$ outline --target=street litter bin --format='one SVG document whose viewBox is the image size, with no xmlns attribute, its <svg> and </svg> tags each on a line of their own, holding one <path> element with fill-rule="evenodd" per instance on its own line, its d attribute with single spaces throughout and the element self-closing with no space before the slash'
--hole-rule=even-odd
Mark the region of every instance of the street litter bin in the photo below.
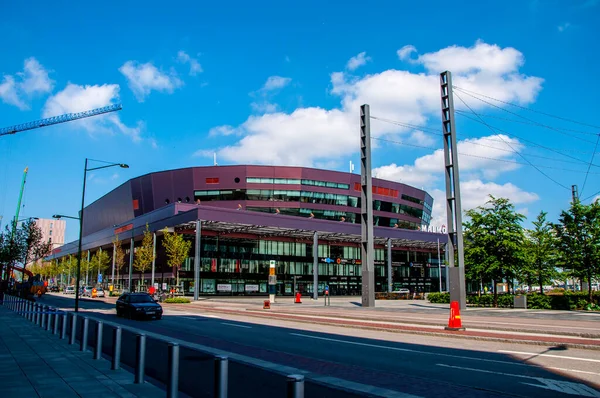
<svg viewBox="0 0 600 398">
<path fill-rule="evenodd" d="M 527 309 L 527 296 L 525 295 L 515 295 L 514 298 L 514 308 L 516 309 L 518 308 L 523 309 Z"/>
</svg>

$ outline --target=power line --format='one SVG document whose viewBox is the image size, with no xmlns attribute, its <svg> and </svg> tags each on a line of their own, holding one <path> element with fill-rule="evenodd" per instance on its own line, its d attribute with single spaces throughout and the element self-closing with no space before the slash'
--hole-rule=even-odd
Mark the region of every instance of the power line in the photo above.
<svg viewBox="0 0 600 398">
<path fill-rule="evenodd" d="M 586 184 L 590 168 L 591 168 L 595 154 L 595 152 L 598 146 L 598 144 L 600 140 L 600 133 L 597 138 L 593 153 L 589 163 L 587 171 L 582 188 L 580 194 L 581 195 L 582 194 Z"/>
<path fill-rule="evenodd" d="M 530 163 L 519 162 L 514 160 L 493 158 L 479 155 L 475 155 L 467 153 L 459 152 L 460 156 L 465 156 L 506 163 L 545 168 L 563 171 L 577 173 L 586 173 L 582 170 L 578 170 L 566 169 L 552 166 L 538 165 L 534 165 Z M 400 145 L 415 147 L 424 149 L 428 149 L 436 151 L 442 148 L 438 148 L 415 144 L 399 141 L 392 140 L 384 138 L 374 137 L 370 137 L 375 140 L 392 143 Z M 592 172 L 589 174 L 596 175 L 600 175 L 600 173 Z"/>
<path fill-rule="evenodd" d="M 521 140 L 522 141 L 530 143 L 530 144 L 550 151 L 569 158 L 576 160 L 581 163 L 587 164 L 588 162 L 584 160 L 578 158 L 564 153 L 560 150 L 542 145 L 514 134 L 507 131 L 494 126 L 492 126 L 485 122 L 480 119 L 476 119 L 471 117 L 465 114 L 461 116 L 482 124 L 488 127 L 488 128 L 492 128 L 495 133 L 502 132 L 510 136 Z M 505 142 L 500 140 L 494 140 L 496 141 Z M 581 152 L 582 153 L 590 153 L 588 152 Z M 593 166 L 600 167 L 600 166 L 595 165 Z M 575 151 L 574 149 L 570 151 Z M 581 151 L 577 151 L 575 152 L 579 152 Z"/>
<path fill-rule="evenodd" d="M 595 193 L 580 201 L 584 202 L 593 197 L 600 194 L 600 191 L 599 191 Z"/>
<path fill-rule="evenodd" d="M 432 134 L 443 136 L 443 134 L 432 128 L 414 125 L 408 123 L 372 116 L 370 118 L 392 124 L 422 130 L 428 130 L 432 132 Z M 583 163 L 587 164 L 588 162 L 559 152 L 550 148 L 547 148 L 534 143 L 534 145 L 557 152 L 559 154 L 577 160 L 577 162 L 570 161 L 562 159 L 558 159 L 539 155 L 529 154 L 527 156 L 543 159 L 575 164 Z M 506 149 L 471 141 L 467 142 L 474 145 L 475 145 L 489 148 L 507 152 L 513 152 L 512 150 Z M 496 139 L 485 137 L 486 140 L 495 141 L 505 143 L 504 141 Z M 483 139 L 480 137 L 464 134 L 468 137 L 471 137 L 477 139 Z M 464 116 L 480 123 L 480 121 L 469 117 L 470 116 L 462 115 Z M 599 165 L 592 164 L 595 167 L 600 167 Z M 519 138 L 525 141 L 525 139 Z"/>
<path fill-rule="evenodd" d="M 548 113 L 541 111 L 536 110 L 512 103 L 494 98 L 493 97 L 471 91 L 457 86 L 453 86 L 453 89 L 457 89 L 462 91 L 468 94 L 470 93 L 502 103 L 508 105 L 521 109 L 540 114 L 557 119 L 597 129 L 600 129 L 600 126 L 593 125 L 577 121 L 567 118 Z"/>
<path fill-rule="evenodd" d="M 487 118 L 491 118 L 501 120 L 517 123 L 529 125 L 537 126 L 537 124 L 532 122 L 502 117 L 494 115 L 486 114 L 480 114 L 480 115 Z M 592 132 L 573 129 L 569 129 L 560 127 L 554 127 L 554 129 L 560 130 L 568 132 L 572 132 L 596 136 L 597 134 Z M 461 110 L 455 110 L 455 113 L 460 114 L 465 114 L 468 112 Z"/>
<path fill-rule="evenodd" d="M 459 91 L 464 92 L 465 94 L 482 102 L 496 108 L 508 113 L 526 120 L 532 123 L 537 126 L 546 128 L 559 133 L 570 137 L 576 139 L 583 141 L 584 142 L 593 143 L 595 142 L 579 137 L 578 137 L 560 130 L 552 126 L 549 126 L 542 123 L 537 122 L 533 120 L 501 107 L 497 105 L 473 95 L 463 91 L 459 89 Z"/>
<path fill-rule="evenodd" d="M 512 148 L 512 146 L 504 140 L 503 140 L 507 146 L 508 146 L 517 154 L 544 176 L 552 181 L 558 185 L 570 191 L 570 188 L 561 183 L 560 183 L 545 173 L 536 166 L 534 165 L 526 158 L 520 153 Z M 476 115 L 494 134 L 497 134 L 494 129 L 489 126 L 457 93 L 454 93 L 465 106 L 470 109 L 472 113 Z M 502 139 L 500 134 L 498 137 Z"/>
</svg>

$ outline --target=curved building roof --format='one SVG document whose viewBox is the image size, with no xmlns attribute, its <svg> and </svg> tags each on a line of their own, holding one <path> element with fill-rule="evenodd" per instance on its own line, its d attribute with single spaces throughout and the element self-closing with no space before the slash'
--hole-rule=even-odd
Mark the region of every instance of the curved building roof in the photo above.
<svg viewBox="0 0 600 398">
<path fill-rule="evenodd" d="M 200 204 L 215 207 L 310 217 L 355 223 L 360 223 L 360 175 L 342 172 L 300 167 L 235 165 L 225 166 L 192 167 L 151 173 L 129 180 L 86 207 L 84 221 L 84 236 L 121 224 L 174 203 Z M 377 226 L 396 227 L 407 229 L 415 229 L 422 224 L 429 224 L 433 199 L 427 192 L 404 184 L 373 178 L 374 219 Z"/>
</svg>

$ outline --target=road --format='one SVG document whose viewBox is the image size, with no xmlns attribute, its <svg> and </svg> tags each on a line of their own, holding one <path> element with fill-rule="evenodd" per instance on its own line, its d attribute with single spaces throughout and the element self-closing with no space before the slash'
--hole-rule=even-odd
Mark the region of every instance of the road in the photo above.
<svg viewBox="0 0 600 398">
<path fill-rule="evenodd" d="M 92 315 L 154 333 L 307 371 L 314 375 L 324 375 L 366 386 L 376 393 L 387 397 L 393 391 L 424 397 L 442 396 L 449 397 L 521 396 L 577 396 L 600 397 L 600 351 L 592 351 L 530 345 L 468 340 L 351 329 L 277 320 L 254 319 L 250 316 L 209 315 L 193 310 L 166 310 L 162 321 L 135 321 L 115 318 L 114 305 L 100 302 L 80 301 L 81 307 Z M 201 392 L 197 383 L 198 371 L 204 366 L 208 369 L 205 357 L 187 353 L 182 357 L 194 366 L 182 364 L 182 390 L 193 396 L 211 396 L 209 391 Z M 56 295 L 45 295 L 42 300 L 48 304 L 66 308 L 73 306 L 72 298 Z M 246 380 L 249 386 L 258 380 Z M 268 379 L 268 375 L 262 373 L 261 378 Z M 161 373 L 158 365 L 154 372 Z"/>
</svg>

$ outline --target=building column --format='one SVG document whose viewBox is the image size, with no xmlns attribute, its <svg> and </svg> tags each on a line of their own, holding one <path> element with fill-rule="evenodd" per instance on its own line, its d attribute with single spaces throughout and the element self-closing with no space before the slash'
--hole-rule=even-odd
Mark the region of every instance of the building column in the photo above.
<svg viewBox="0 0 600 398">
<path fill-rule="evenodd" d="M 197 219 L 196 223 L 195 238 L 195 244 L 194 267 L 194 300 L 198 301 L 199 297 L 200 283 L 201 249 L 201 221 Z"/>
<path fill-rule="evenodd" d="M 115 265 L 115 255 L 116 245 L 113 241 L 112 263 L 111 278 L 111 283 L 113 287 L 113 291 L 114 289 L 115 284 L 114 283 Z"/>
<path fill-rule="evenodd" d="M 151 280 L 151 286 L 154 287 L 155 277 L 155 271 L 156 251 L 156 243 L 157 237 L 156 232 L 153 232 L 153 257 L 152 261 Z"/>
<path fill-rule="evenodd" d="M 387 243 L 387 273 L 388 287 L 388 291 L 390 294 L 393 290 L 392 277 L 392 243 L 391 238 L 388 238 Z"/>
<path fill-rule="evenodd" d="M 313 299 L 318 301 L 318 234 L 315 230 L 313 237 Z"/>
<path fill-rule="evenodd" d="M 134 257 L 134 238 L 133 235 L 130 241 L 130 258 L 129 263 L 128 282 L 128 286 L 129 292 L 132 292 L 132 276 Z"/>
</svg>

